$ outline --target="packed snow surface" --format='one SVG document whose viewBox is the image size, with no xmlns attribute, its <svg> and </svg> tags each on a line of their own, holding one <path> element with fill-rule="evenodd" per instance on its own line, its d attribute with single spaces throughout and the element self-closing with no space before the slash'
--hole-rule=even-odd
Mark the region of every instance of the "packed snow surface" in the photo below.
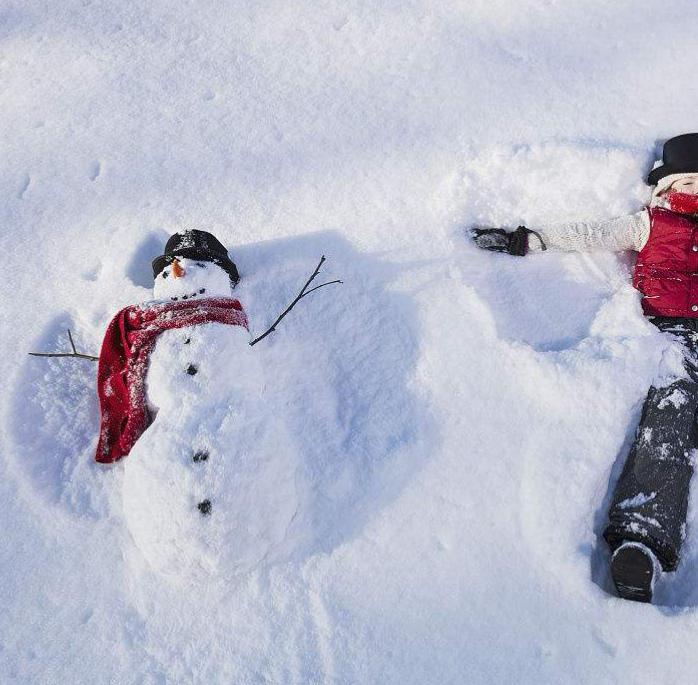
<svg viewBox="0 0 698 685">
<path fill-rule="evenodd" d="M 534 0 L 406 1 L 137 2 L 8 0 L 0 9 L 1 246 L 3 271 L 0 598 L 0 682 L 12 683 L 694 683 L 698 675 L 698 520 L 692 506 L 683 561 L 678 572 L 658 585 L 654 606 L 620 601 L 611 593 L 602 531 L 611 482 L 619 473 L 648 386 L 671 376 L 680 366 L 680 352 L 643 318 L 629 278 L 633 255 L 545 253 L 521 260 L 477 250 L 466 238 L 469 225 L 536 226 L 574 219 L 606 218 L 639 210 L 648 194 L 642 180 L 656 157 L 658 140 L 698 128 L 698 99 L 689 68 L 698 58 L 696 3 Z M 242 273 L 236 293 L 259 334 L 290 301 L 324 253 L 323 279 L 345 281 L 307 296 L 271 337 L 247 351 L 213 327 L 198 340 L 219 372 L 220 403 L 202 384 L 201 413 L 172 376 L 162 379 L 161 416 L 128 459 L 109 467 L 92 462 L 99 424 L 93 361 L 27 357 L 27 351 L 68 350 L 68 327 L 80 351 L 96 355 L 108 319 L 121 307 L 152 298 L 151 263 L 171 233 L 188 228 L 208 229 L 226 245 Z M 216 517 L 168 518 L 150 510 L 153 492 L 176 496 L 189 486 L 193 501 L 213 487 L 230 514 L 223 531 L 194 529 Z M 163 460 L 206 441 L 229 440 L 237 462 L 205 464 L 206 476 L 185 475 Z M 169 374 L 168 347 L 178 341 L 174 332 L 162 340 L 153 374 Z"/>
</svg>

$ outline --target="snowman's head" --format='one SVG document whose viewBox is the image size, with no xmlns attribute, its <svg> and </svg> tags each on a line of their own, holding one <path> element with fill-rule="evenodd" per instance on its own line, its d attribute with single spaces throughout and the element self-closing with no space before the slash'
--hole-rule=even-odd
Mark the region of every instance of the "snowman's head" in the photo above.
<svg viewBox="0 0 698 685">
<path fill-rule="evenodd" d="M 224 269 L 212 262 L 198 260 L 176 255 L 168 264 L 155 278 L 153 290 L 154 297 L 158 299 L 175 301 L 208 297 L 230 297 L 232 292 L 233 284 L 229 275 Z"/>
<path fill-rule="evenodd" d="M 154 288 L 155 299 L 183 300 L 205 297 L 230 297 L 232 291 L 239 279 L 237 268 L 230 258 L 224 246 L 210 233 L 197 230 L 191 230 L 181 233 L 176 233 L 167 241 L 164 254 L 153 260 Z"/>
</svg>

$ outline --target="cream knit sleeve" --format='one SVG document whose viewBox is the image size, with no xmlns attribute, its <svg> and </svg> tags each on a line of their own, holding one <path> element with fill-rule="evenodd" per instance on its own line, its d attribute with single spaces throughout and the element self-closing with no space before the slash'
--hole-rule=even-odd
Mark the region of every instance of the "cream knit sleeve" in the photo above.
<svg viewBox="0 0 698 685">
<path fill-rule="evenodd" d="M 647 241 L 650 230 L 649 212 L 644 208 L 639 213 L 597 222 L 575 222 L 549 226 L 536 229 L 548 249 L 556 251 L 591 251 L 595 250 L 618 251 L 631 250 L 640 251 Z M 542 247 L 537 237 L 531 233 L 529 237 L 529 252 L 542 252 Z"/>
</svg>

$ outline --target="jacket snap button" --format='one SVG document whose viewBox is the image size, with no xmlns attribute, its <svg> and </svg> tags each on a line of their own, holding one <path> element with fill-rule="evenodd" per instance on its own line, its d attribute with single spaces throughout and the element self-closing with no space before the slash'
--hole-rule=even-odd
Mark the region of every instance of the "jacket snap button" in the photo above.
<svg viewBox="0 0 698 685">
<path fill-rule="evenodd" d="M 691 306 L 691 310 L 695 312 L 698 311 L 698 305 L 695 305 L 695 304 Z"/>
<path fill-rule="evenodd" d="M 692 251 L 694 252 L 698 252 L 698 245 L 693 245 L 692 247 Z"/>
</svg>

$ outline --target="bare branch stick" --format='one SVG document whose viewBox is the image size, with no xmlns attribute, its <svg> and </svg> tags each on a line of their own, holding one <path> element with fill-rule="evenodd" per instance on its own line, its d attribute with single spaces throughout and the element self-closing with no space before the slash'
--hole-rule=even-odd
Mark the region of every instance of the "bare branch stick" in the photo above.
<svg viewBox="0 0 698 685">
<path fill-rule="evenodd" d="M 100 358 L 89 355 L 77 353 L 35 353 L 31 352 L 27 354 L 31 356 L 44 357 L 68 357 L 84 359 L 92 361 L 98 361 Z"/>
<path fill-rule="evenodd" d="M 271 326 L 262 334 L 249 343 L 252 346 L 259 342 L 276 330 L 277 326 L 302 298 L 314 291 L 326 285 L 343 282 L 338 280 L 324 283 L 309 290 L 307 289 L 319 273 L 322 265 L 326 260 L 324 254 L 320 260 L 314 271 L 299 293 L 289 305 L 277 318 Z"/>
<path fill-rule="evenodd" d="M 36 353 L 32 352 L 28 353 L 30 356 L 45 357 L 70 357 L 84 359 L 92 361 L 98 361 L 100 357 L 79 353 L 77 352 L 70 329 L 68 329 L 68 336 L 72 348 L 72 352 L 66 353 Z"/>
<path fill-rule="evenodd" d="M 301 298 L 304 297 L 317 290 L 328 285 L 335 284 L 343 284 L 343 281 L 339 280 L 334 280 L 314 287 L 304 293 Z"/>
<path fill-rule="evenodd" d="M 73 349 L 73 353 L 76 354 L 79 352 L 75 349 L 75 344 L 73 341 L 73 335 L 70 331 L 70 327 L 68 330 L 68 340 L 70 340 L 70 345 Z"/>
<path fill-rule="evenodd" d="M 76 349 L 70 329 L 67 330 L 70 343 L 74 354 L 78 354 Z"/>
</svg>

